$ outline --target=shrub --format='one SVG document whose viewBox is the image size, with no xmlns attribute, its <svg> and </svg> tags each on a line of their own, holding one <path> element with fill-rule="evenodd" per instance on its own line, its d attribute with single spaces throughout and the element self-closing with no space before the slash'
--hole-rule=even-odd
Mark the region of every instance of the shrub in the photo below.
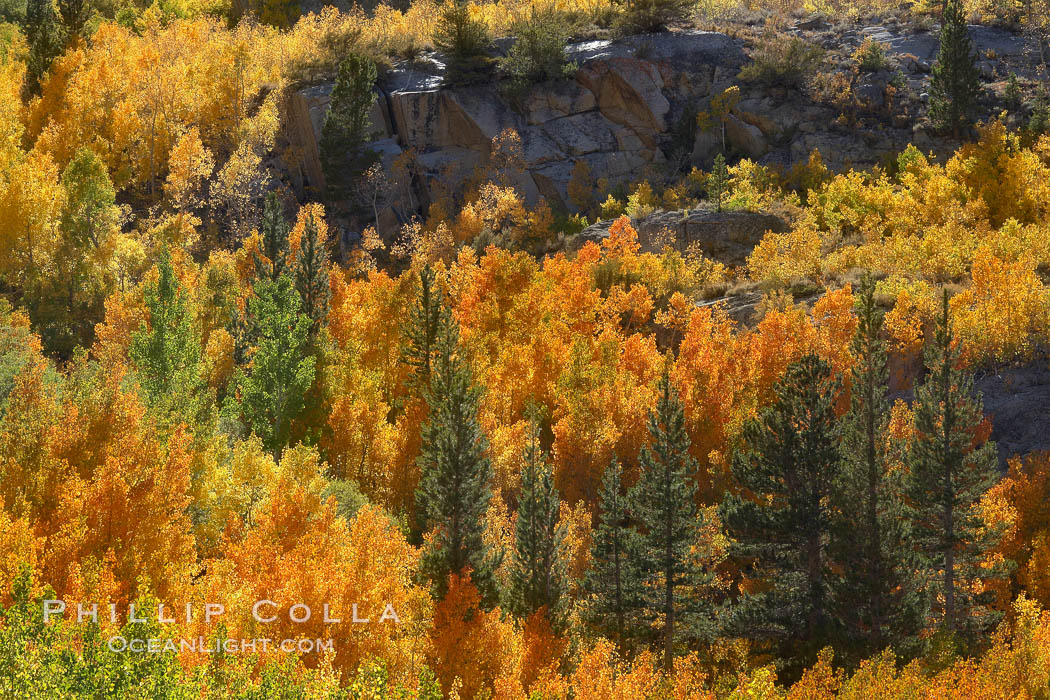
<svg viewBox="0 0 1050 700">
<path fill-rule="evenodd" d="M 751 62 L 742 69 L 739 76 L 743 81 L 799 87 L 806 76 L 815 72 L 823 60 L 824 52 L 821 48 L 807 42 L 800 38 L 767 33 L 756 45 L 751 53 Z"/>
<path fill-rule="evenodd" d="M 469 6 L 465 3 L 453 0 L 444 6 L 439 17 L 433 38 L 434 47 L 445 56 L 447 62 L 445 81 L 450 84 L 464 84 L 484 80 L 493 61 L 486 53 L 491 41 L 487 27 L 483 21 L 472 17 Z"/>
<path fill-rule="evenodd" d="M 857 71 L 861 73 L 875 72 L 891 69 L 892 63 L 886 52 L 886 46 L 867 37 L 853 54 L 852 59 Z"/>
<path fill-rule="evenodd" d="M 642 218 L 649 215 L 659 206 L 660 202 L 653 189 L 648 181 L 642 181 L 634 190 L 628 198 L 624 213 L 635 219 Z"/>
<path fill-rule="evenodd" d="M 512 25 L 511 34 L 517 38 L 506 58 L 501 61 L 501 67 L 517 84 L 524 85 L 562 78 L 572 74 L 576 69 L 576 64 L 568 62 L 564 48 L 570 37 L 568 25 L 563 15 L 552 7 L 537 9 L 534 5 L 527 15 L 521 18 Z"/>
<path fill-rule="evenodd" d="M 624 213 L 625 206 L 623 202 L 610 193 L 605 201 L 600 206 L 601 219 L 608 219 L 615 218 Z"/>
<path fill-rule="evenodd" d="M 822 71 L 816 74 L 811 82 L 810 87 L 816 101 L 830 105 L 839 111 L 839 119 L 843 122 L 851 123 L 855 121 L 858 107 L 858 101 L 853 89 L 852 82 L 846 73 L 839 71 L 826 72 Z"/>
<path fill-rule="evenodd" d="M 669 25 L 686 19 L 694 6 L 693 0 L 629 0 L 622 13 L 615 23 L 615 28 L 621 35 L 656 32 L 666 29 Z"/>
</svg>

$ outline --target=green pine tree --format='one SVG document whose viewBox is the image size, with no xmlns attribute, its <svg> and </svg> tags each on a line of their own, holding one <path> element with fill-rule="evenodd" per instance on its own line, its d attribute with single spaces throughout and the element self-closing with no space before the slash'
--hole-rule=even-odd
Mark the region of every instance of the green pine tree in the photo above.
<svg viewBox="0 0 1050 700">
<path fill-rule="evenodd" d="M 839 387 L 827 363 L 812 353 L 791 364 L 774 389 L 774 401 L 744 426 L 742 445 L 732 463 L 733 476 L 743 491 L 727 493 L 720 510 L 733 545 L 733 554 L 754 564 L 748 576 L 766 582 L 769 590 L 744 596 L 730 612 L 728 624 L 731 633 L 785 645 L 780 656 L 808 664 L 829 637 L 829 602 L 832 574 L 827 550 L 833 515 L 830 500 L 840 467 L 837 423 L 832 404 Z"/>
<path fill-rule="evenodd" d="M 883 650 L 891 642 L 899 652 L 917 630 L 917 602 L 914 598 L 914 585 L 907 575 L 909 564 L 905 549 L 899 472 L 891 470 L 891 444 L 887 433 L 890 417 L 886 344 L 882 337 L 883 314 L 875 302 L 875 281 L 868 275 L 859 284 L 856 305 L 858 328 L 851 345 L 854 364 L 851 374 L 851 406 L 843 425 L 842 448 L 843 466 L 835 500 L 839 508 L 833 547 L 843 577 L 837 582 L 836 613 L 850 645 L 861 659 Z"/>
<path fill-rule="evenodd" d="M 375 153 L 365 148 L 371 125 L 370 113 L 377 96 L 373 90 L 377 77 L 377 66 L 371 58 L 357 53 L 350 53 L 341 61 L 322 128 L 319 149 L 328 200 L 348 200 L 354 182 L 376 159 Z"/>
<path fill-rule="evenodd" d="M 53 0 L 27 0 L 25 17 L 24 30 L 29 51 L 26 63 L 25 88 L 31 96 L 40 92 L 40 84 L 55 58 L 61 55 L 66 37 L 56 12 Z"/>
<path fill-rule="evenodd" d="M 652 444 L 643 447 L 639 457 L 641 470 L 638 482 L 631 492 L 633 511 L 641 527 L 640 563 L 646 582 L 643 592 L 643 613 L 657 626 L 664 653 L 664 666 L 669 670 L 673 667 L 674 645 L 681 639 L 695 639 L 706 635 L 710 621 L 710 606 L 705 604 L 704 588 L 712 578 L 704 569 L 697 557 L 702 520 L 696 507 L 698 463 L 687 453 L 691 442 L 685 429 L 683 405 L 672 388 L 666 369 L 659 383 L 659 394 L 656 409 L 650 413 L 648 423 Z"/>
<path fill-rule="evenodd" d="M 440 600 L 446 594 L 449 576 L 469 569 L 471 578 L 487 606 L 494 606 L 498 598 L 493 572 L 502 559 L 502 552 L 493 552 L 483 538 L 485 516 L 491 496 L 492 466 L 487 454 L 487 441 L 478 420 L 480 389 L 475 385 L 469 364 L 460 347 L 457 327 L 450 315 L 442 314 L 443 321 L 438 333 L 430 385 L 425 393 L 430 415 L 422 430 L 421 452 L 418 461 L 422 475 L 415 499 L 423 528 L 434 533 L 422 554 L 421 573 L 430 581 L 436 597 Z"/>
<path fill-rule="evenodd" d="M 712 169 L 707 182 L 708 188 L 709 198 L 715 202 L 716 206 L 716 211 L 721 212 L 723 203 L 728 186 L 729 177 L 726 162 L 724 156 L 720 153 L 715 158 Z"/>
<path fill-rule="evenodd" d="M 238 369 L 233 381 L 235 389 L 231 395 L 231 407 L 240 416 L 248 429 L 258 435 L 275 459 L 279 459 L 291 436 L 292 423 L 304 409 L 306 395 L 314 381 L 316 358 L 309 354 L 310 318 L 301 312 L 301 300 L 288 275 L 283 275 L 275 281 L 263 280 L 256 283 L 253 296 L 248 300 L 248 310 L 257 333 L 256 346 L 248 369 Z"/>
<path fill-rule="evenodd" d="M 129 354 L 137 369 L 140 383 L 145 395 L 147 404 L 156 415 L 162 429 L 172 429 L 180 421 L 194 426 L 205 410 L 204 399 L 205 386 L 201 371 L 201 348 L 192 328 L 192 315 L 186 295 L 173 271 L 169 254 L 165 249 L 157 262 L 158 278 L 156 282 L 147 284 L 144 291 L 145 305 L 149 312 L 149 322 L 144 324 L 132 335 Z"/>
<path fill-rule="evenodd" d="M 631 639 L 637 634 L 639 613 L 642 608 L 641 594 L 644 582 L 640 568 L 639 536 L 632 522 L 627 496 L 622 489 L 622 467 L 615 459 L 606 469 L 602 479 L 599 501 L 600 513 L 598 524 L 593 534 L 591 550 L 591 563 L 583 582 L 583 589 L 588 595 L 588 602 L 583 611 L 583 619 L 604 636 L 611 638 L 617 643 L 621 656 L 629 651 Z"/>
<path fill-rule="evenodd" d="M 87 0 L 56 0 L 58 13 L 67 36 L 73 37 L 81 34 L 92 9 Z"/>
<path fill-rule="evenodd" d="M 521 475 L 521 489 L 515 529 L 515 551 L 510 570 L 509 609 L 520 617 L 526 617 L 545 606 L 553 627 L 560 628 L 565 580 L 563 545 L 566 533 L 564 525 L 558 523 L 560 500 L 554 484 L 550 465 L 540 446 L 538 427 L 533 423 L 531 435 L 524 454 L 524 468 Z"/>
<path fill-rule="evenodd" d="M 951 130 L 955 138 L 959 138 L 962 128 L 969 124 L 980 89 L 980 83 L 974 50 L 965 19 L 965 12 L 962 0 L 946 0 L 943 14 L 938 58 L 933 67 L 930 88 L 930 116 L 941 129 Z"/>
<path fill-rule="evenodd" d="M 449 320 L 442 317 L 450 313 L 448 307 L 444 306 L 442 291 L 437 283 L 433 268 L 428 264 L 419 271 L 419 289 L 416 302 L 410 310 L 407 322 L 402 332 L 406 340 L 401 350 L 401 361 L 411 367 L 410 385 L 418 390 L 425 389 L 430 383 L 431 369 L 439 328 Z"/>
<path fill-rule="evenodd" d="M 289 253 L 289 226 L 283 214 L 283 208 L 276 194 L 272 192 L 266 197 L 261 225 L 261 251 L 252 251 L 256 277 L 276 281 L 285 270 Z"/>
<path fill-rule="evenodd" d="M 932 615 L 945 638 L 962 643 L 971 642 L 997 622 L 1000 614 L 988 607 L 986 597 L 973 594 L 973 582 L 1001 573 L 980 567 L 986 552 L 996 544 L 996 532 L 987 530 L 975 506 L 999 476 L 995 444 L 989 441 L 973 444 L 983 418 L 981 397 L 974 395 L 971 376 L 958 368 L 960 352 L 952 331 L 946 290 L 932 345 L 928 349 L 926 359 L 927 375 L 915 392 L 915 434 L 909 447 L 905 513 L 909 526 L 909 541 L 916 551 L 920 569 L 925 578 Z"/>
<path fill-rule="evenodd" d="M 492 42 L 484 21 L 475 19 L 471 16 L 469 4 L 463 0 L 449 0 L 441 10 L 433 38 L 434 47 L 443 54 L 446 61 L 445 82 L 449 84 L 464 84 L 478 82 L 486 78 L 494 61 L 485 53 Z"/>
<path fill-rule="evenodd" d="M 1012 110 L 1015 110 L 1021 106 L 1024 99 L 1024 95 L 1018 80 L 1017 72 L 1011 71 L 1003 95 L 1003 103 Z"/>
<path fill-rule="evenodd" d="M 115 191 L 104 163 L 87 147 L 78 149 L 62 173 L 62 184 L 66 194 L 63 203 L 57 245 L 51 250 L 46 270 L 32 264 L 27 266 L 21 297 L 36 331 L 40 336 L 46 352 L 65 358 L 70 357 L 77 346 L 90 347 L 96 326 L 104 317 L 104 301 L 111 291 L 109 275 L 98 274 L 98 252 L 105 248 L 111 234 L 117 230 L 119 210 L 115 203 Z"/>
<path fill-rule="evenodd" d="M 316 335 L 327 318 L 331 293 L 328 268 L 329 260 L 327 248 L 319 233 L 316 223 L 311 215 L 306 220 L 303 233 L 300 239 L 300 249 L 296 259 L 294 274 L 296 288 L 302 300 L 302 310 L 311 320 L 310 332 L 312 337 Z"/>
</svg>

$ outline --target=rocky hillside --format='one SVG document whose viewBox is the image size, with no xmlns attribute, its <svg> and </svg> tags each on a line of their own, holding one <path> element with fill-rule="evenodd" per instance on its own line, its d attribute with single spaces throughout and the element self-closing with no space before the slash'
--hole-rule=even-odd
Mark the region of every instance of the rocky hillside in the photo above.
<svg viewBox="0 0 1050 700">
<path fill-rule="evenodd" d="M 810 80 L 802 87 L 743 82 L 739 76 L 756 41 L 708 31 L 686 31 L 571 44 L 566 51 L 578 68 L 571 80 L 537 85 L 512 99 L 498 83 L 444 88 L 442 56 L 433 53 L 395 66 L 381 78 L 372 120 L 376 132 L 372 146 L 389 162 L 405 149 L 414 149 L 422 176 L 417 184 L 419 199 L 425 206 L 436 183 L 453 187 L 487 159 L 492 139 L 508 128 L 520 135 L 526 172 L 513 183 L 530 204 L 543 197 L 556 209 L 573 210 L 566 191 L 573 165 L 584 160 L 595 177 L 607 177 L 611 184 L 626 183 L 696 165 L 704 168 L 721 148 L 721 131 L 696 129 L 695 114 L 708 108 L 712 97 L 734 84 L 741 88 L 741 98 L 725 122 L 725 141 L 730 156 L 788 165 L 818 150 L 831 169 L 873 166 L 912 142 L 925 151 L 947 152 L 955 145 L 933 135 L 923 117 L 931 67 L 938 49 L 937 26 L 923 30 L 890 24 L 835 29 L 819 18 L 797 23 L 789 32 L 825 49 L 823 84 L 837 85 L 838 95 Z M 304 87 L 291 93 L 286 104 L 285 144 L 294 156 L 285 174 L 300 197 L 323 186 L 318 145 L 332 83 Z M 1022 36 L 1000 29 L 973 25 L 971 33 L 979 53 L 982 78 L 986 79 L 985 112 L 992 113 L 1012 71 L 1023 77 L 1034 75 L 1032 47 Z M 886 48 L 886 65 L 875 71 L 856 71 L 850 55 L 866 40 L 878 41 Z M 848 99 L 842 100 L 842 85 L 848 86 Z M 389 225 L 397 225 L 388 211 Z"/>
</svg>

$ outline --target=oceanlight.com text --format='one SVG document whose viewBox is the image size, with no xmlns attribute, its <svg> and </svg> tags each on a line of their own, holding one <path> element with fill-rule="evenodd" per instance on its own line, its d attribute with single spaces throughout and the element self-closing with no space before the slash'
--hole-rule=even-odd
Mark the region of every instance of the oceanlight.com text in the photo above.
<svg viewBox="0 0 1050 700">
<path fill-rule="evenodd" d="M 128 638 L 118 635 L 109 638 L 106 643 L 110 651 L 117 653 L 176 653 L 180 652 L 237 654 L 238 653 L 264 653 L 274 651 L 303 654 L 334 652 L 334 640 L 301 638 L 297 639 L 246 638 L 220 640 L 201 637 L 174 639 L 152 638 Z"/>
</svg>

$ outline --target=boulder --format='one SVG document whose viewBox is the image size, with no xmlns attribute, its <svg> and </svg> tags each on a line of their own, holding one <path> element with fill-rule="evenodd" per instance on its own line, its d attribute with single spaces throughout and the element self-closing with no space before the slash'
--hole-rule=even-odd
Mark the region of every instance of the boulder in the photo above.
<svg viewBox="0 0 1050 700">
<path fill-rule="evenodd" d="M 830 25 L 826 19 L 826 18 L 821 15 L 813 15 L 808 18 L 799 22 L 795 25 L 797 29 L 807 31 L 821 31 L 830 28 Z"/>
<path fill-rule="evenodd" d="M 913 54 L 901 54 L 900 59 L 903 66 L 909 73 L 916 74 L 926 74 L 931 72 L 932 68 L 929 62 L 918 57 Z"/>
<path fill-rule="evenodd" d="M 907 126 L 918 111 L 917 100 L 908 100 L 891 115 L 895 123 L 882 116 L 864 120 L 880 122 L 878 138 L 860 138 L 836 123 L 840 110 L 791 87 L 741 84 L 737 76 L 746 59 L 743 40 L 712 32 L 674 31 L 610 41 L 589 41 L 567 45 L 567 56 L 579 66 L 574 78 L 534 86 L 519 100 L 509 100 L 496 82 L 462 87 L 443 86 L 443 58 L 430 52 L 413 61 L 400 62 L 384 74 L 372 121 L 378 125 L 375 146 L 387 164 L 402 150 L 414 149 L 424 176 L 417 180 L 419 202 L 431 200 L 430 190 L 455 190 L 476 167 L 485 167 L 493 138 L 508 128 L 518 131 L 525 171 L 514 184 L 530 206 L 543 196 L 555 207 L 567 204 L 566 188 L 576 162 L 586 162 L 594 179 L 606 178 L 612 186 L 644 179 L 672 153 L 676 160 L 691 148 L 692 163 L 707 169 L 724 144 L 721 128 L 694 134 L 692 144 L 682 142 L 696 109 L 704 109 L 711 95 L 731 85 L 741 85 L 741 99 L 725 124 L 725 141 L 731 154 L 745 156 L 766 165 L 788 167 L 817 148 L 830 169 L 876 164 L 884 151 L 899 150 L 916 137 Z M 281 146 L 296 161 L 279 167 L 299 194 L 324 183 L 317 150 L 332 85 L 327 84 L 288 92 Z M 929 62 L 936 51 L 936 35 L 902 33 L 897 25 L 890 23 L 860 32 L 837 32 L 837 39 L 853 47 L 865 35 L 884 41 L 908 74 L 911 95 L 927 90 Z M 883 113 L 887 74 L 862 76 L 853 86 L 870 109 Z M 1008 57 L 1016 53 L 1017 40 L 1000 33 L 979 33 L 982 43 Z M 1015 68 L 1004 57 L 995 64 L 999 74 Z"/>
<path fill-rule="evenodd" d="M 1043 408 L 1050 399 L 1050 372 L 1043 363 L 1033 362 L 1022 366 L 1004 368 L 976 379 L 974 389 L 982 393 L 985 412 L 993 419 L 992 438 L 998 447 L 1001 468 L 1006 471 L 1007 460 L 1015 455 L 1050 449 L 1050 414 Z"/>
<path fill-rule="evenodd" d="M 982 55 L 990 54 L 998 58 L 1011 57 L 1021 57 L 1028 51 L 1032 49 L 1039 50 L 1031 44 L 1031 40 L 1020 34 L 1015 33 L 1003 28 L 979 25 L 969 25 L 968 30 L 977 52 Z"/>
<path fill-rule="evenodd" d="M 633 138 L 626 143 L 632 147 L 628 149 L 622 148 L 617 134 L 625 132 L 596 111 L 550 121 L 542 127 L 543 132 L 555 143 L 562 153 L 571 156 L 577 156 L 602 151 L 625 150 L 638 150 L 642 147 L 641 143 L 633 133 L 629 132 Z"/>
<path fill-rule="evenodd" d="M 857 81 L 853 88 L 853 92 L 862 107 L 869 110 L 879 110 L 885 105 L 886 88 L 893 77 L 886 71 L 880 71 L 875 73 L 866 73 L 859 76 Z"/>
<path fill-rule="evenodd" d="M 572 170 L 577 160 L 586 162 L 595 177 L 605 177 L 613 184 L 637 180 L 649 165 L 662 163 L 666 160 L 662 152 L 644 149 L 632 151 L 605 151 L 591 153 L 578 158 L 557 160 L 529 170 L 539 194 L 548 200 L 551 206 L 559 206 L 574 210 L 569 201 L 567 190 Z"/>
<path fill-rule="evenodd" d="M 391 168 L 395 159 L 402 154 L 402 150 L 396 139 L 392 138 L 386 138 L 370 142 L 367 147 L 378 155 L 385 170 L 389 171 Z"/>
<path fill-rule="evenodd" d="M 568 200 L 567 191 L 567 184 L 571 176 L 572 164 L 566 161 L 558 161 L 531 171 L 532 179 L 539 195 L 546 199 L 550 207 L 566 209 Z"/>
<path fill-rule="evenodd" d="M 697 128 L 691 155 L 691 164 L 704 168 L 709 168 L 714 159 L 722 151 L 722 144 L 720 132 L 717 128 L 703 129 Z"/>
<path fill-rule="evenodd" d="M 527 166 L 532 167 L 563 159 L 565 158 L 565 152 L 561 144 L 551 137 L 544 127 L 533 126 L 524 128 L 519 134 L 522 142 L 522 154 Z"/>
<path fill-rule="evenodd" d="M 691 211 L 685 214 L 679 227 L 680 244 L 683 250 L 695 241 L 706 256 L 729 265 L 739 266 L 745 263 L 752 250 L 761 240 L 767 231 L 786 232 L 790 227 L 789 223 L 781 217 L 769 213 L 745 211 L 726 211 L 720 212 L 702 209 Z"/>
<path fill-rule="evenodd" d="M 869 26 L 859 30 L 859 34 L 864 37 L 873 41 L 888 44 L 894 40 L 895 36 L 885 26 Z"/>
<path fill-rule="evenodd" d="M 284 135 L 298 158 L 300 168 L 308 184 L 318 188 L 323 188 L 323 175 L 320 163 L 318 144 L 319 134 L 314 128 L 311 113 L 317 109 L 317 99 L 311 94 L 301 90 L 289 93 L 286 99 L 285 110 Z"/>
<path fill-rule="evenodd" d="M 765 137 L 759 128 L 743 121 L 734 115 L 728 115 L 725 124 L 725 131 L 727 143 L 740 152 L 752 159 L 760 158 L 768 151 L 769 147 Z"/>
<path fill-rule="evenodd" d="M 657 247 L 665 238 L 659 234 L 669 229 L 674 235 L 675 246 L 683 252 L 691 243 L 697 243 L 705 256 L 726 264 L 736 266 L 744 265 L 751 251 L 768 231 L 784 232 L 789 230 L 789 223 L 781 217 L 769 213 L 742 211 L 728 211 L 718 212 L 706 209 L 683 211 L 667 211 L 659 210 L 632 223 L 639 233 L 639 242 L 645 252 L 658 252 Z M 568 250 L 577 250 L 589 241 L 599 242 L 608 236 L 608 230 L 614 220 L 605 220 L 588 227 L 567 243 Z"/>
<path fill-rule="evenodd" d="M 720 32 L 697 30 L 637 35 L 624 38 L 620 43 L 631 50 L 631 55 L 651 61 L 668 65 L 678 70 L 695 70 L 701 65 L 716 66 L 723 66 L 737 69 L 746 62 L 746 56 L 740 42 Z"/>
<path fill-rule="evenodd" d="M 443 91 L 448 96 L 450 112 L 461 114 L 464 121 L 468 122 L 480 133 L 483 145 L 486 150 L 493 139 L 506 129 L 510 128 L 520 132 L 525 125 L 523 119 L 499 93 L 498 89 L 492 85 L 448 89 Z M 466 145 L 462 140 L 458 145 Z"/>
<path fill-rule="evenodd" d="M 649 167 L 664 162 L 671 120 L 680 118 L 684 106 L 707 96 L 717 81 L 732 82 L 745 59 L 741 41 L 716 32 L 688 31 L 630 37 L 616 41 L 587 41 L 566 46 L 568 58 L 580 66 L 575 78 L 534 86 L 519 104 L 506 99 L 495 83 L 451 88 L 443 85 L 444 59 L 440 54 L 429 52 L 410 62 L 400 62 L 385 73 L 372 119 L 377 127 L 375 147 L 388 163 L 404 149 L 415 149 L 423 172 L 421 198 L 425 202 L 430 185 L 449 185 L 442 178 L 458 181 L 488 157 L 492 139 L 510 127 L 521 136 L 522 152 L 528 174 L 518 185 L 530 205 L 540 196 L 565 200 L 565 190 L 574 162 L 586 159 L 595 177 L 607 177 L 612 184 L 635 179 Z M 299 190 L 323 184 L 317 145 L 333 86 L 332 82 L 291 92 L 287 106 L 286 142 L 299 162 L 288 174 Z M 500 54 L 507 51 L 513 40 L 499 45 Z M 744 135 L 741 142 L 753 145 L 756 139 Z"/>
<path fill-rule="evenodd" d="M 691 211 L 684 219 L 684 245 L 689 246 L 691 242 L 696 242 L 703 254 L 718 261 L 739 266 L 748 260 L 749 255 L 768 230 L 782 233 L 790 229 L 789 222 L 774 214 L 746 211 L 718 212 L 703 210 Z"/>
<path fill-rule="evenodd" d="M 911 55 L 926 63 L 932 63 L 939 50 L 939 38 L 937 33 L 918 33 L 916 34 L 895 35 L 886 42 L 889 47 L 888 53 L 899 58 L 906 55 Z"/>
</svg>

